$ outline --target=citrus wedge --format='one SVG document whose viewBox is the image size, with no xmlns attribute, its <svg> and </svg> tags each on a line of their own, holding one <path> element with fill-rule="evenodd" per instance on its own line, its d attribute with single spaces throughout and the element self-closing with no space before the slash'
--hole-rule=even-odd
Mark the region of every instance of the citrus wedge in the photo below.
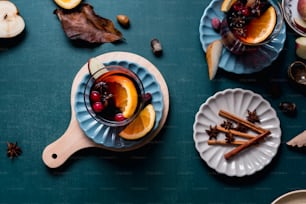
<svg viewBox="0 0 306 204">
<path fill-rule="evenodd" d="M 54 0 L 56 4 L 62 8 L 67 9 L 72 9 L 79 5 L 80 4 L 82 0 Z"/>
<path fill-rule="evenodd" d="M 111 76 L 106 79 L 105 78 L 105 82 L 110 83 L 109 86 L 110 91 L 112 94 L 115 102 L 115 106 L 120 109 L 120 110 L 125 118 L 130 118 L 134 113 L 137 107 L 138 101 L 138 96 L 136 88 L 133 82 L 128 78 L 123 76 L 115 75 L 116 76 Z"/>
<path fill-rule="evenodd" d="M 221 7 L 221 11 L 224 12 L 225 12 L 229 11 L 231 7 L 237 0 L 224 0 L 222 3 Z"/>
<path fill-rule="evenodd" d="M 250 21 L 250 22 L 247 26 L 247 35 L 248 36 L 239 38 L 244 42 L 254 44 L 262 42 L 268 38 L 272 33 L 276 24 L 277 19 L 275 10 L 271 5 L 261 16 Z"/>
<path fill-rule="evenodd" d="M 120 136 L 125 139 L 130 140 L 134 140 L 139 139 L 145 136 L 153 127 L 155 122 L 156 114 L 154 108 L 152 104 L 148 104 L 132 122 L 119 133 L 119 137 Z"/>
</svg>

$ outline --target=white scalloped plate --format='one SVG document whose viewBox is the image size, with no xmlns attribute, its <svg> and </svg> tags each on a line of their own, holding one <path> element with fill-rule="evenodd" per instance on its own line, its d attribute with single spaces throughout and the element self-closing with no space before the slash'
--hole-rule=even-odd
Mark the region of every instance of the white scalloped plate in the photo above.
<svg viewBox="0 0 306 204">
<path fill-rule="evenodd" d="M 273 201 L 272 204 L 305 204 L 306 202 L 306 190 L 295 190 L 297 191 L 292 191 L 284 194 Z"/>
<path fill-rule="evenodd" d="M 284 22 L 279 34 L 272 40 L 268 43 L 264 45 L 261 45 L 259 49 L 255 52 L 249 53 L 246 55 L 235 55 L 226 49 L 223 49 L 221 59 L 220 57 L 219 67 L 229 72 L 240 74 L 248 74 L 258 72 L 269 66 L 272 62 L 276 59 L 283 48 L 286 37 L 286 27 Z M 212 18 L 216 17 L 220 19 L 224 18 L 224 13 L 220 10 L 223 0 L 212 0 L 209 5 L 205 9 L 200 21 L 199 31 L 200 35 L 200 41 L 202 45 L 203 51 L 206 52 L 208 45 L 215 40 L 221 39 L 221 35 L 213 30 L 211 23 Z"/>
<path fill-rule="evenodd" d="M 282 5 L 284 16 L 285 19 L 288 25 L 298 34 L 302 36 L 306 37 L 306 35 L 305 31 L 302 30 L 297 27 L 294 21 L 295 18 L 301 18 L 299 14 L 298 13 L 297 8 L 297 4 L 298 0 L 282 0 Z"/>
<path fill-rule="evenodd" d="M 163 108 L 163 96 L 159 85 L 157 81 L 153 75 L 149 71 L 135 63 L 126 61 L 113 61 L 103 64 L 108 65 L 119 65 L 128 68 L 138 75 L 142 82 L 144 87 L 145 91 L 152 94 L 152 104 L 156 113 L 156 117 L 155 124 L 152 131 L 150 132 L 144 137 L 138 140 L 126 140 L 118 136 L 119 129 L 106 126 L 93 119 L 86 109 L 84 99 L 84 90 L 87 82 L 90 76 L 89 74 L 85 75 L 79 85 L 77 89 L 75 100 L 75 105 L 76 117 L 82 130 L 84 131 L 86 136 L 93 140 L 95 143 L 100 144 L 108 148 L 113 150 L 124 149 L 130 149 L 140 144 L 145 142 L 159 125 L 159 123 L 162 117 Z"/>
<path fill-rule="evenodd" d="M 215 169 L 218 173 L 225 174 L 229 176 L 235 176 L 240 177 L 253 174 L 262 169 L 271 162 L 272 158 L 276 155 L 281 139 L 281 135 L 280 122 L 275 111 L 268 102 L 259 95 L 251 91 L 237 88 L 238 89 L 229 89 L 219 92 L 207 99 L 207 101 L 201 105 L 195 117 L 195 121 L 193 126 L 195 146 L 201 157 L 207 164 L 211 168 Z M 255 147 L 250 147 L 236 155 L 235 157 L 225 161 L 224 154 L 235 148 L 233 146 L 217 145 L 208 145 L 207 142 L 209 137 L 206 131 L 211 125 L 214 126 L 222 123 L 225 119 L 219 116 L 218 113 L 221 109 L 232 113 L 242 118 L 246 118 L 247 114 L 247 110 L 253 111 L 256 110 L 261 122 L 259 125 L 263 128 L 270 130 L 271 134 L 261 143 Z M 225 136 L 220 135 L 217 138 Z"/>
</svg>

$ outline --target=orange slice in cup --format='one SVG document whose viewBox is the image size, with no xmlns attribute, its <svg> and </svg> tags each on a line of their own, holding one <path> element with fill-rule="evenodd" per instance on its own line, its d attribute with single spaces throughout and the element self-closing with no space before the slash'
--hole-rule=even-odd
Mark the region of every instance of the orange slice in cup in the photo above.
<svg viewBox="0 0 306 204">
<path fill-rule="evenodd" d="M 247 26 L 247 36 L 245 37 L 241 37 L 240 40 L 246 43 L 255 44 L 260 43 L 267 39 L 272 33 L 276 24 L 277 19 L 275 10 L 271 5 L 261 16 L 250 21 L 250 22 Z"/>
<path fill-rule="evenodd" d="M 115 106 L 120 109 L 124 117 L 127 118 L 131 117 L 134 113 L 137 107 L 138 101 L 138 96 L 136 88 L 134 84 L 129 78 L 123 76 L 115 75 L 117 76 L 112 76 L 104 80 L 108 83 L 110 83 L 109 87 L 110 91 L 113 95 L 114 100 L 115 102 Z"/>
<path fill-rule="evenodd" d="M 139 139 L 143 137 L 148 133 L 150 132 L 153 127 L 155 122 L 156 114 L 154 108 L 152 104 L 149 104 L 145 106 L 145 107 L 135 119 L 122 130 L 119 134 L 122 138 L 129 140 L 134 140 Z"/>
<path fill-rule="evenodd" d="M 222 3 L 221 7 L 221 11 L 224 12 L 225 12 L 229 11 L 231 7 L 237 0 L 224 0 Z"/>
</svg>

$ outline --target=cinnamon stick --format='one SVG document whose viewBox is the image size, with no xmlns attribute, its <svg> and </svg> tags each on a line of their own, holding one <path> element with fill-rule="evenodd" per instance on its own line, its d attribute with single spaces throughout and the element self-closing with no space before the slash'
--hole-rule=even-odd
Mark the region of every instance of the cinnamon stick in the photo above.
<svg viewBox="0 0 306 204">
<path fill-rule="evenodd" d="M 243 125 L 256 132 L 261 134 L 266 132 L 267 130 L 260 127 L 255 124 L 250 122 L 235 115 L 231 113 L 227 112 L 223 110 L 220 110 L 219 113 L 219 115 L 228 119 L 234 121 Z"/>
<path fill-rule="evenodd" d="M 242 132 L 231 129 L 230 130 L 222 127 L 220 126 L 216 126 L 217 130 L 221 131 L 219 132 L 229 133 L 229 132 L 236 136 L 242 137 L 247 139 L 251 139 L 255 137 L 256 137 L 256 135 L 252 135 L 247 133 Z"/>
<path fill-rule="evenodd" d="M 224 157 L 227 161 L 228 160 L 234 156 L 236 155 L 243 150 L 247 148 L 253 144 L 259 141 L 267 136 L 271 133 L 269 130 L 264 130 L 266 131 L 257 136 L 252 139 L 248 140 L 243 144 L 235 148 L 229 152 L 224 155 Z"/>
<path fill-rule="evenodd" d="M 245 143 L 246 143 L 246 141 L 238 140 L 234 140 L 236 141 L 230 142 L 230 143 L 224 140 L 216 140 L 212 139 L 214 140 L 208 140 L 208 145 L 241 145 Z"/>
</svg>

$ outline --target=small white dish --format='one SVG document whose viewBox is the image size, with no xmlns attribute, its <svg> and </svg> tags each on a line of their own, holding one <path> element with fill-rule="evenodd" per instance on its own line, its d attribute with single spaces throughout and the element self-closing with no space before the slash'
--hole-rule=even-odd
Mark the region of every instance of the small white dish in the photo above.
<svg viewBox="0 0 306 204">
<path fill-rule="evenodd" d="M 294 19 L 299 18 L 301 18 L 297 10 L 297 6 L 298 0 L 282 0 L 282 4 L 283 12 L 284 17 L 288 25 L 298 34 L 302 36 L 306 37 L 306 32 L 302 30 L 298 27 L 297 28 L 295 21 L 294 23 Z"/>
<path fill-rule="evenodd" d="M 284 194 L 279 197 L 272 202 L 271 204 L 302 204 L 306 203 L 306 190 L 296 190 Z"/>
<path fill-rule="evenodd" d="M 240 177 L 253 174 L 268 165 L 276 154 L 281 141 L 281 135 L 280 122 L 275 111 L 268 102 L 259 95 L 251 91 L 238 88 L 236 89 L 229 89 L 218 92 L 214 95 L 208 98 L 206 102 L 201 105 L 195 117 L 195 121 L 193 127 L 193 136 L 196 148 L 201 158 L 206 162 L 208 166 L 220 173 L 229 176 L 235 176 Z M 224 110 L 242 118 L 246 118 L 247 114 L 247 110 L 254 111 L 255 109 L 260 119 L 260 127 L 270 130 L 271 134 L 261 143 L 255 147 L 250 147 L 236 155 L 235 157 L 228 160 L 224 159 L 224 154 L 235 148 L 230 145 L 208 145 L 209 136 L 206 132 L 206 130 L 213 126 L 221 124 L 225 119 L 219 116 L 218 114 L 220 110 Z M 224 135 L 218 135 L 218 137 L 224 137 Z"/>
</svg>

